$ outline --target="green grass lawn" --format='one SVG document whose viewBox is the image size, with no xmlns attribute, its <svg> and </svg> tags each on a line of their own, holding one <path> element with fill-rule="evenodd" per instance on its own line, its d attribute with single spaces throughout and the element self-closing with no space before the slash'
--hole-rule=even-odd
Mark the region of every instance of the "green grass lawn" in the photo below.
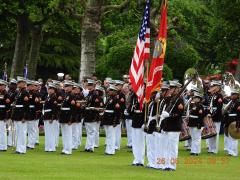
<svg viewBox="0 0 240 180">
<path fill-rule="evenodd" d="M 221 135 L 220 142 L 220 152 L 216 155 L 212 155 L 208 154 L 205 146 L 205 142 L 202 142 L 202 154 L 198 157 L 190 157 L 189 152 L 185 151 L 183 147 L 183 143 L 180 143 L 179 157 L 178 162 L 177 171 L 173 172 L 168 172 L 145 168 L 143 167 L 135 167 L 131 166 L 133 158 L 132 153 L 125 148 L 126 142 L 126 138 L 122 138 L 122 149 L 113 156 L 108 156 L 104 155 L 104 137 L 101 138 L 101 146 L 92 153 L 83 152 L 85 146 L 83 146 L 78 150 L 73 152 L 73 154 L 69 156 L 60 154 L 61 150 L 61 146 L 56 153 L 48 153 L 44 152 L 44 137 L 41 137 L 40 145 L 34 150 L 30 150 L 24 155 L 14 154 L 12 149 L 10 149 L 6 152 L 0 152 L 0 179 L 35 179 L 105 179 L 134 179 L 138 180 L 143 179 L 204 179 L 240 179 L 240 161 L 239 157 L 228 157 L 223 150 L 223 138 Z M 85 144 L 85 137 L 83 141 Z"/>
</svg>

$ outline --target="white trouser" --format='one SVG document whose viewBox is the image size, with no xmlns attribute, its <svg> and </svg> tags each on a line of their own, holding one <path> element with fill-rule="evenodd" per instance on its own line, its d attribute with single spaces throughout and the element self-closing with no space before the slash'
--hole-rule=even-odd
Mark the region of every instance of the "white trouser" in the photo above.
<svg viewBox="0 0 240 180">
<path fill-rule="evenodd" d="M 75 122 L 76 123 L 72 123 L 72 148 L 74 149 L 78 149 L 79 141 L 79 126 L 78 128 L 79 123 Z"/>
<path fill-rule="evenodd" d="M 222 123 L 218 122 L 214 122 L 214 125 L 216 129 L 217 135 L 208 139 L 209 144 L 209 148 L 208 152 L 217 153 L 218 153 L 219 140 L 220 124 Z"/>
<path fill-rule="evenodd" d="M 157 152 L 156 154 L 157 159 L 157 163 L 156 167 L 159 168 L 163 169 L 170 168 L 176 170 L 177 161 L 178 155 L 178 150 L 179 138 L 180 132 L 164 132 L 161 134 L 157 136 L 161 136 L 160 137 L 159 141 L 160 139 L 162 143 L 161 146 L 163 147 L 158 150 L 158 151 L 162 150 L 162 152 Z M 159 147 L 155 148 L 158 149 L 158 148 Z M 160 146 L 159 144 L 158 146 Z"/>
<path fill-rule="evenodd" d="M 128 147 L 132 146 L 132 120 L 130 119 L 126 119 L 125 121 L 126 125 L 127 135 L 127 146 L 130 146 Z"/>
<path fill-rule="evenodd" d="M 206 144 L 206 147 L 209 148 L 209 139 L 207 139 L 205 140 Z"/>
<path fill-rule="evenodd" d="M 62 137 L 63 148 L 62 152 L 66 154 L 72 154 L 72 125 L 70 125 L 67 123 L 61 123 Z"/>
<path fill-rule="evenodd" d="M 27 131 L 27 122 L 17 121 L 16 122 L 15 120 L 14 125 L 16 129 L 16 151 L 20 153 L 26 153 L 26 147 Z"/>
<path fill-rule="evenodd" d="M 58 147 L 59 142 L 60 128 L 60 124 L 58 120 L 57 120 L 53 122 L 55 127 L 54 129 L 55 131 L 55 146 Z"/>
<path fill-rule="evenodd" d="M 78 145 L 81 146 L 82 142 L 82 132 L 83 122 L 83 118 L 79 124 L 78 122 L 79 134 Z"/>
<path fill-rule="evenodd" d="M 191 149 L 192 139 L 187 139 L 189 140 L 186 140 L 184 145 L 187 149 Z"/>
<path fill-rule="evenodd" d="M 7 145 L 10 146 L 16 146 L 16 130 L 14 124 L 10 119 L 8 122 L 8 129 L 10 129 L 9 133 L 8 131 L 7 141 Z"/>
<path fill-rule="evenodd" d="M 55 128 L 56 128 L 54 122 L 55 121 L 57 120 L 53 120 L 53 121 L 51 124 L 49 120 L 44 120 L 44 124 L 45 138 L 45 151 L 56 151 L 56 145 L 55 141 L 56 137 L 55 139 L 56 134 L 54 133 L 56 133 Z"/>
<path fill-rule="evenodd" d="M 234 156 L 238 156 L 238 140 L 237 139 L 233 139 L 229 134 L 228 141 L 228 154 Z"/>
<path fill-rule="evenodd" d="M 95 129 L 95 145 L 93 146 L 98 147 L 99 147 L 99 131 L 100 125 L 100 121 L 96 122 L 95 126 L 96 124 Z"/>
<path fill-rule="evenodd" d="M 115 148 L 116 150 L 120 150 L 121 140 L 121 128 L 122 122 L 119 123 L 121 124 L 119 124 L 114 127 L 115 129 Z"/>
<path fill-rule="evenodd" d="M 35 123 L 36 132 L 35 143 L 37 143 L 38 145 L 39 141 L 39 126 L 38 128 L 39 123 L 39 119 L 35 121 L 36 125 Z"/>
<path fill-rule="evenodd" d="M 36 130 L 36 126 L 35 128 L 36 123 L 35 120 L 30 120 L 32 121 L 27 121 L 27 128 L 28 140 L 27 147 L 33 148 L 35 147 L 36 139 L 36 132 L 37 134 Z"/>
<path fill-rule="evenodd" d="M 146 134 L 146 147 L 147 153 L 148 165 L 146 166 L 154 168 L 155 166 L 155 134 Z"/>
<path fill-rule="evenodd" d="M 132 149 L 134 158 L 133 163 L 134 164 L 138 164 L 136 163 L 143 164 L 144 164 L 145 147 L 145 133 L 143 129 L 143 127 L 141 128 L 133 128 L 132 131 Z"/>
<path fill-rule="evenodd" d="M 7 150 L 7 138 L 6 125 L 6 121 L 2 120 L 0 122 L 0 150 Z"/>
<path fill-rule="evenodd" d="M 115 154 L 115 128 L 113 126 L 105 125 L 104 126 L 104 127 L 106 135 L 106 144 L 105 153 L 110 154 Z"/>
<path fill-rule="evenodd" d="M 165 159 L 164 159 L 166 155 L 164 154 L 166 153 L 164 147 L 165 143 L 164 145 L 166 138 L 166 133 L 162 133 L 154 132 L 155 138 L 154 137 L 155 142 L 155 146 L 154 159 L 154 168 L 159 169 L 164 169 L 165 165 Z"/>
<path fill-rule="evenodd" d="M 95 141 L 95 134 L 96 128 L 95 130 L 96 124 L 96 122 L 92 122 L 90 123 L 86 122 L 85 125 L 87 135 L 85 148 L 86 150 L 90 150 L 94 151 Z"/>
<path fill-rule="evenodd" d="M 191 138 L 192 141 L 191 146 L 191 153 L 193 153 L 200 154 L 201 152 L 201 129 L 199 129 L 196 127 L 189 127 Z"/>
<path fill-rule="evenodd" d="M 224 132 L 224 151 L 228 151 L 229 149 L 229 136 L 231 135 L 226 136 Z"/>
</svg>

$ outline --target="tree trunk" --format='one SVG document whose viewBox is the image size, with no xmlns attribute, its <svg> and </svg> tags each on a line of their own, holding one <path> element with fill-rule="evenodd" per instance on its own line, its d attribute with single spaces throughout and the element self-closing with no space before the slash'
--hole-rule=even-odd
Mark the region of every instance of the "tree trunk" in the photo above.
<svg viewBox="0 0 240 180">
<path fill-rule="evenodd" d="M 15 47 L 14 55 L 11 69 L 11 73 L 10 78 L 14 78 L 17 76 L 23 76 L 23 72 L 26 56 L 28 40 L 29 35 L 29 31 L 28 16 L 24 14 L 17 18 L 17 33 Z"/>
<path fill-rule="evenodd" d="M 85 13 L 85 18 L 84 16 L 82 24 L 81 41 L 81 56 L 80 69 L 80 73 L 79 80 L 81 80 L 85 77 L 87 76 L 88 77 L 92 75 L 95 71 L 96 59 L 96 44 L 97 38 L 100 32 L 100 14 L 99 7 L 100 5 L 98 1 L 94 1 L 97 3 L 95 5 L 93 1 L 87 4 L 88 6 Z"/>
<path fill-rule="evenodd" d="M 30 48 L 29 57 L 27 61 L 28 69 L 28 78 L 31 79 L 35 79 L 37 67 L 39 57 L 39 53 L 42 40 L 42 27 L 38 25 L 34 25 L 36 26 L 33 26 L 32 33 L 31 47 Z"/>
</svg>

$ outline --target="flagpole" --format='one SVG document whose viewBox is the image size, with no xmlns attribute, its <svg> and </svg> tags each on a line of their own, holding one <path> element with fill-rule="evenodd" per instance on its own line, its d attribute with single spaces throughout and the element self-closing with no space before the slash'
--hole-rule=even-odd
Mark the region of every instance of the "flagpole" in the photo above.
<svg viewBox="0 0 240 180">
<path fill-rule="evenodd" d="M 149 128 L 145 126 L 147 126 L 147 120 L 148 106 L 148 101 L 147 103 L 146 99 L 145 97 L 145 103 L 144 101 L 145 105 L 144 122 L 144 127 L 147 131 L 148 129 Z M 145 91 L 147 86 L 148 81 L 149 67 L 149 60 L 147 60 L 146 65 L 146 80 L 147 78 L 146 82 Z"/>
</svg>

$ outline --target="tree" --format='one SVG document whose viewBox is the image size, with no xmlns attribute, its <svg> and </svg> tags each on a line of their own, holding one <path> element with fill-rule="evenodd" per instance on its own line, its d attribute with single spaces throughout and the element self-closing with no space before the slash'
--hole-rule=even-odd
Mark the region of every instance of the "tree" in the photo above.
<svg viewBox="0 0 240 180">
<path fill-rule="evenodd" d="M 117 4 L 106 0 L 83 0 L 77 1 L 69 1 L 68 2 L 62 1 L 59 3 L 59 7 L 70 15 L 74 18 L 78 19 L 81 25 L 81 54 L 80 73 L 79 78 L 80 80 L 87 76 L 91 76 L 95 72 L 96 54 L 96 40 L 98 36 L 101 31 L 101 21 L 104 14 L 110 12 L 114 10 L 120 10 L 125 8 L 129 4 L 130 0 L 121 1 L 121 5 L 117 0 Z M 83 10 L 82 13 L 78 13 L 75 7 L 77 7 L 77 3 L 81 3 L 81 6 Z"/>
</svg>

